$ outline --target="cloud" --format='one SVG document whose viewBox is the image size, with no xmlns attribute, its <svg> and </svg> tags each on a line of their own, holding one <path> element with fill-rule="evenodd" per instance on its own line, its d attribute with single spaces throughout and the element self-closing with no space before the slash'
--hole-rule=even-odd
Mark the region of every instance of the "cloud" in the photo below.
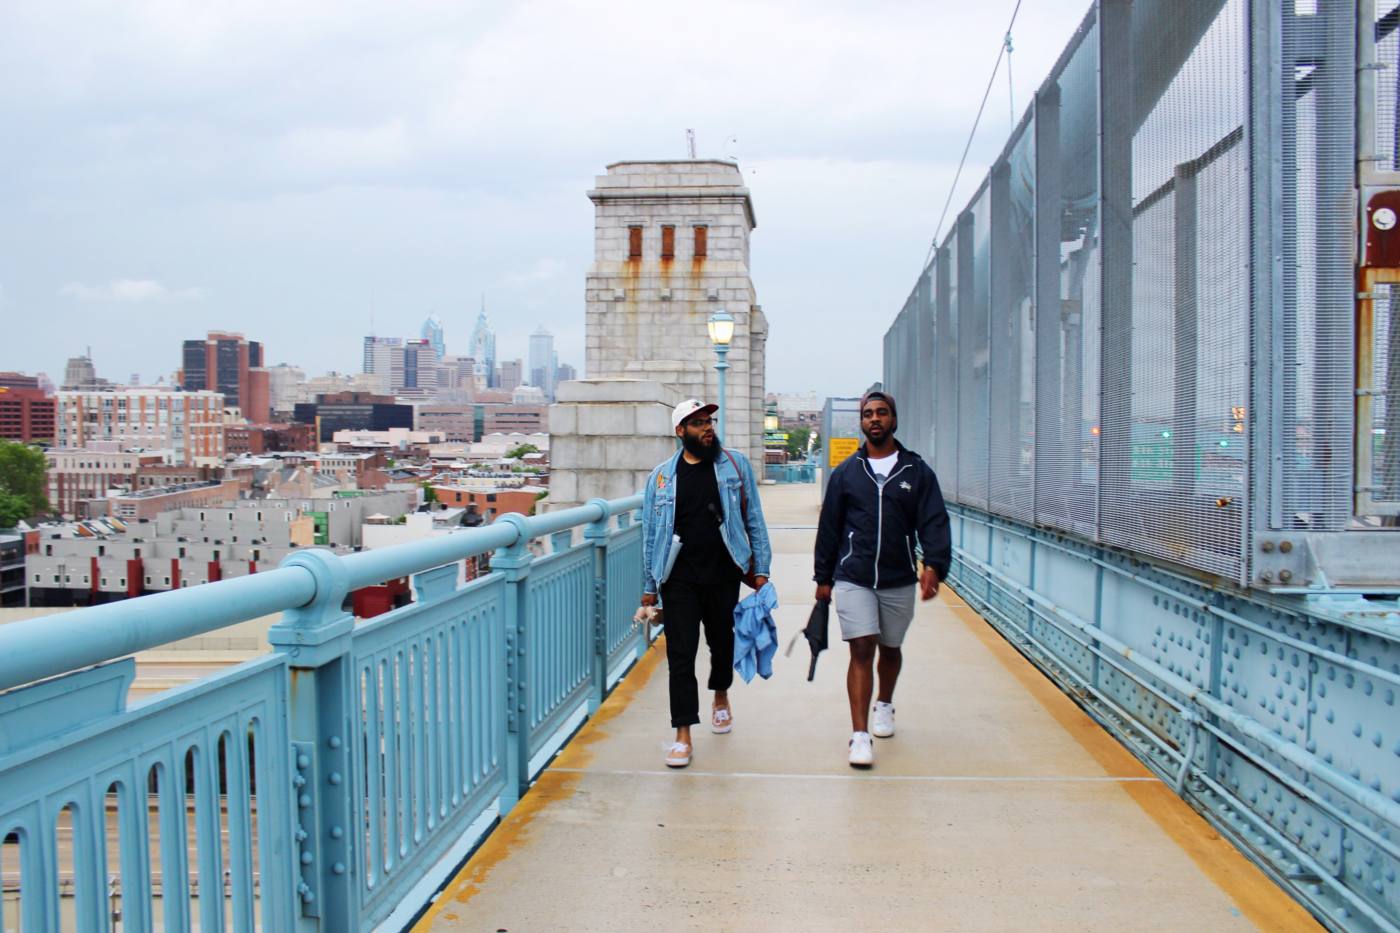
<svg viewBox="0 0 1400 933">
<path fill-rule="evenodd" d="M 205 298 L 205 290 L 197 287 L 183 288 L 171 288 L 158 281 L 146 279 L 115 279 L 104 285 L 92 286 L 77 282 L 70 282 L 62 286 L 57 293 L 61 296 L 88 302 L 109 302 L 132 303 L 195 301 Z"/>
<path fill-rule="evenodd" d="M 504 278 L 509 285 L 522 285 L 531 283 L 548 281 L 556 278 L 567 270 L 565 264 L 557 259 L 545 257 L 537 260 L 527 268 L 511 272 Z"/>
</svg>

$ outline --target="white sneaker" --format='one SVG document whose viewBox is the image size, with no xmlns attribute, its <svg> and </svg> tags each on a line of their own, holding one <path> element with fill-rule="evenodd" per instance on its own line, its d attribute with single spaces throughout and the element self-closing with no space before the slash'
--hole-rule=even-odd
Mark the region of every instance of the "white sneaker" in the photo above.
<svg viewBox="0 0 1400 933">
<path fill-rule="evenodd" d="M 870 767 L 873 763 L 873 745 L 870 733 L 866 732 L 854 732 L 849 743 L 849 764 L 854 767 Z"/>
<path fill-rule="evenodd" d="M 894 707 L 890 704 L 877 701 L 874 706 L 872 727 L 871 731 L 874 736 L 884 738 L 893 736 L 895 731 L 894 715 L 895 711 Z"/>
</svg>

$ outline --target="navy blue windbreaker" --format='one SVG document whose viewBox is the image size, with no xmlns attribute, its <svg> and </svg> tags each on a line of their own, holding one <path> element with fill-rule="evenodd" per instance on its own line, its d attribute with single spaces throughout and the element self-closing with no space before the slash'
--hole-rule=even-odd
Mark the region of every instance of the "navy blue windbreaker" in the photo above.
<svg viewBox="0 0 1400 933">
<path fill-rule="evenodd" d="M 923 459 L 896 442 L 899 456 L 885 484 L 877 482 L 864 444 L 832 472 L 821 508 L 814 559 L 814 579 L 819 585 L 841 580 L 877 589 L 905 586 L 917 582 L 916 557 L 921 553 L 924 564 L 934 569 L 940 582 L 946 578 L 951 561 L 951 543 L 948 516 L 936 475 Z"/>
</svg>

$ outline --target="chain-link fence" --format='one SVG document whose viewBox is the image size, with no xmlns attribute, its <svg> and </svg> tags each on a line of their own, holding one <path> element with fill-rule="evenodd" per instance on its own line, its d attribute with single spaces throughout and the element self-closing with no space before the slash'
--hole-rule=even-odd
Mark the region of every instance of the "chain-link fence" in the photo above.
<svg viewBox="0 0 1400 933">
<path fill-rule="evenodd" d="M 1098 0 L 981 186 L 943 239 L 890 334 L 885 381 L 908 413 L 901 432 L 929 458 L 950 500 L 1115 545 L 1247 584 L 1252 527 L 1306 531 L 1342 531 L 1353 518 L 1355 235 L 1355 10 L 1350 4 L 1235 0 Z M 1392 406 L 1375 405 L 1374 486 L 1383 487 L 1397 467 L 1400 430 L 1387 433 Z M 1389 302 L 1377 301 L 1373 382 L 1384 387 L 1395 362 Z M 1396 84 L 1390 79 L 1378 93 L 1377 144 L 1392 168 L 1396 157 Z M 1400 60 L 1400 9 L 1386 1 L 1376 15 L 1378 51 Z M 1278 279 L 1266 295 L 1257 284 L 1261 271 Z"/>
</svg>

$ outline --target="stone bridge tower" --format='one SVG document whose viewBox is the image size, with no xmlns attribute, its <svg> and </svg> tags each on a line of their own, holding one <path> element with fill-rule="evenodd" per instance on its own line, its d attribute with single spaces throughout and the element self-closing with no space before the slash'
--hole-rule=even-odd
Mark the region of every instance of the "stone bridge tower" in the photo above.
<svg viewBox="0 0 1400 933">
<path fill-rule="evenodd" d="M 595 206 L 595 258 L 586 280 L 586 379 L 631 378 L 663 383 L 681 394 L 715 401 L 717 393 L 716 357 L 706 327 L 710 315 L 722 307 L 736 318 L 726 384 L 726 444 L 748 455 L 762 478 L 766 321 L 756 297 L 749 269 L 749 237 L 756 224 L 751 199 L 737 164 L 725 160 L 623 161 L 610 165 L 588 194 Z"/>
</svg>

